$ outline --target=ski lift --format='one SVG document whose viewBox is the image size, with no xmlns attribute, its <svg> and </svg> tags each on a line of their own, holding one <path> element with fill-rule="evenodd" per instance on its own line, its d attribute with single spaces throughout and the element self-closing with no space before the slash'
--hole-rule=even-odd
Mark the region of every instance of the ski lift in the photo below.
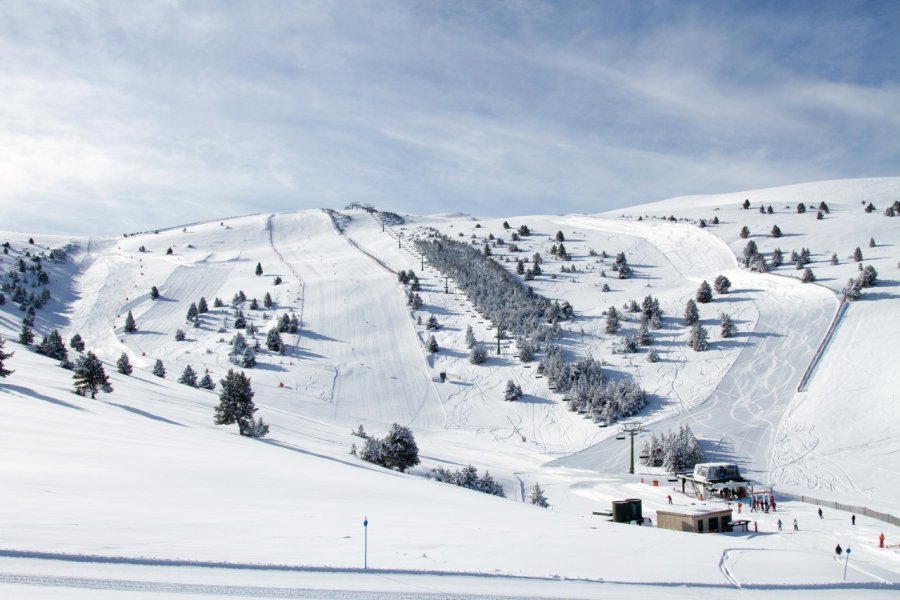
<svg viewBox="0 0 900 600">
<path fill-rule="evenodd" d="M 620 431 L 616 436 L 616 438 L 614 439 L 621 440 L 625 440 L 626 438 L 626 437 L 625 433 Z"/>
</svg>

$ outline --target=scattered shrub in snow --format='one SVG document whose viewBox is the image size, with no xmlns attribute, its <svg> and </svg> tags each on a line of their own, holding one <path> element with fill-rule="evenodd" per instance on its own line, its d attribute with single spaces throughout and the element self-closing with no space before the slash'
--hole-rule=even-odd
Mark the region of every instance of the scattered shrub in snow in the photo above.
<svg viewBox="0 0 900 600">
<path fill-rule="evenodd" d="M 94 353 L 89 351 L 86 355 L 78 358 L 75 365 L 73 377 L 76 392 L 81 395 L 86 396 L 88 391 L 90 391 L 92 400 L 96 396 L 96 392 L 101 389 L 108 392 L 112 390 L 109 383 L 108 377 L 101 362 Z"/>
<path fill-rule="evenodd" d="M 151 299 L 156 300 L 160 298 L 160 293 L 156 285 L 151 287 L 150 295 Z"/>
<path fill-rule="evenodd" d="M 806 212 L 806 208 L 805 203 L 801 202 L 799 203 L 798 203 L 796 207 L 796 211 L 798 214 L 802 214 Z"/>
<path fill-rule="evenodd" d="M 456 471 L 451 471 L 441 466 L 432 469 L 425 477 L 440 482 L 452 484 L 458 486 L 501 497 L 506 497 L 505 492 L 501 484 L 495 481 L 487 470 L 484 475 L 479 478 L 477 468 L 471 465 L 469 465 L 464 468 Z"/>
<path fill-rule="evenodd" d="M 186 335 L 185 331 L 181 329 L 177 329 L 175 333 L 174 337 L 176 341 L 183 341 L 186 339 Z"/>
<path fill-rule="evenodd" d="M 740 231 L 740 234 L 739 234 L 742 239 L 747 239 L 750 235 L 750 231 L 748 227 L 747 226 L 743 226 Z"/>
<path fill-rule="evenodd" d="M 655 348 L 651 348 L 648 353 L 647 358 L 647 363 L 655 363 L 659 361 L 659 356 L 657 351 Z"/>
<path fill-rule="evenodd" d="M 703 457 L 696 438 L 688 425 L 682 425 L 677 432 L 669 431 L 658 436 L 654 432 L 649 440 L 644 442 L 641 451 L 641 463 L 651 467 L 664 467 L 667 471 L 674 472 L 688 471 L 693 469 L 694 465 L 703 461 Z"/>
<path fill-rule="evenodd" d="M 782 236 L 782 232 L 778 226 L 777 224 L 772 226 L 771 232 L 771 236 L 774 238 L 779 238 Z"/>
</svg>

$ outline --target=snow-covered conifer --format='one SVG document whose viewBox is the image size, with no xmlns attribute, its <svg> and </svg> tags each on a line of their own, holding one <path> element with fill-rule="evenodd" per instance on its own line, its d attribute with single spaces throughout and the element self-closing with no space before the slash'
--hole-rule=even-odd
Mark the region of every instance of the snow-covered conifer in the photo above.
<svg viewBox="0 0 900 600">
<path fill-rule="evenodd" d="M 860 283 L 863 288 L 872 287 L 876 285 L 877 281 L 878 274 L 875 268 L 870 265 L 866 265 L 864 268 L 862 273 L 859 278 Z"/>
<path fill-rule="evenodd" d="M 724 312 L 720 314 L 721 334 L 721 338 L 728 338 L 733 337 L 736 331 L 736 328 L 729 314 Z"/>
<path fill-rule="evenodd" d="M 426 329 L 431 331 L 438 330 L 440 326 L 436 317 L 437 316 L 431 315 L 428 319 L 426 323 Z"/>
<path fill-rule="evenodd" d="M 266 345 L 267 349 L 273 352 L 279 353 L 283 352 L 284 346 L 281 336 L 277 328 L 273 328 L 269 330 L 266 340 Z"/>
<path fill-rule="evenodd" d="M 409 468 L 419 464 L 418 449 L 413 433 L 408 427 L 394 423 L 385 438 L 381 440 L 384 463 L 386 467 L 404 472 Z"/>
<path fill-rule="evenodd" d="M 694 350 L 700 352 L 706 350 L 708 345 L 708 331 L 697 321 L 692 325 L 690 333 L 688 345 Z"/>
<path fill-rule="evenodd" d="M 746 239 L 750 236 L 750 232 L 749 227 L 745 225 L 741 229 L 739 234 L 742 239 Z"/>
<path fill-rule="evenodd" d="M 704 303 L 708 303 L 712 301 L 713 297 L 712 290 L 710 286 L 706 280 L 703 280 L 698 289 L 696 293 L 696 298 L 697 302 Z"/>
<path fill-rule="evenodd" d="M 198 314 L 203 314 L 209 312 L 209 308 L 205 297 L 201 297 L 197 304 L 197 308 Z"/>
<path fill-rule="evenodd" d="M 34 333 L 32 329 L 31 323 L 27 318 L 23 320 L 21 326 L 18 340 L 20 344 L 25 345 L 30 345 L 34 340 Z"/>
<path fill-rule="evenodd" d="M 120 356 L 116 363 L 118 373 L 125 375 L 131 375 L 133 371 L 133 367 L 131 364 L 127 353 L 123 352 Z"/>
<path fill-rule="evenodd" d="M 157 287 L 155 285 L 151 287 L 150 295 L 151 299 L 156 300 L 160 298 L 160 293 Z"/>
<path fill-rule="evenodd" d="M 252 347 L 247 346 L 244 350 L 241 356 L 240 361 L 240 366 L 244 368 L 251 368 L 255 367 L 256 363 L 256 350 Z"/>
<path fill-rule="evenodd" d="M 180 329 L 176 329 L 176 331 L 174 335 L 174 339 L 177 341 L 184 341 L 186 338 L 186 334 L 184 330 L 179 328 Z"/>
<path fill-rule="evenodd" d="M 152 373 L 156 376 L 161 378 L 165 378 L 166 374 L 166 370 L 161 359 L 156 359 Z"/>
<path fill-rule="evenodd" d="M 263 273 L 263 269 L 261 263 L 258 262 L 256 266 L 255 271 L 256 276 L 261 276 Z"/>
<path fill-rule="evenodd" d="M 511 380 L 508 380 L 506 386 L 504 394 L 504 400 L 509 401 L 515 401 L 521 398 L 522 394 L 521 387 Z"/>
<path fill-rule="evenodd" d="M 621 329 L 621 325 L 618 312 L 614 306 L 611 306 L 607 311 L 605 332 L 608 334 L 615 334 Z"/>
<path fill-rule="evenodd" d="M 131 310 L 129 310 L 125 321 L 124 330 L 126 333 L 130 333 L 136 331 L 137 329 L 136 323 Z"/>
<path fill-rule="evenodd" d="M 270 293 L 266 292 L 264 299 L 263 304 L 266 309 L 270 309 L 274 306 L 274 302 Z"/>
<path fill-rule="evenodd" d="M 250 379 L 245 376 L 243 372 L 230 369 L 224 379 L 220 380 L 220 402 L 215 411 L 214 422 L 219 425 L 238 424 L 240 435 L 254 437 L 254 414 L 257 410 L 253 402 L 254 393 L 251 388 Z"/>
<path fill-rule="evenodd" d="M 470 349 L 475 346 L 477 342 L 471 325 L 467 325 L 465 333 L 465 339 L 466 347 Z"/>
<path fill-rule="evenodd" d="M 436 353 L 439 348 L 438 344 L 434 336 L 432 334 L 426 341 L 425 346 L 429 353 Z"/>
<path fill-rule="evenodd" d="M 83 352 L 85 348 L 84 342 L 80 334 L 76 333 L 71 337 L 69 346 L 77 352 Z"/>
<path fill-rule="evenodd" d="M 771 237 L 776 238 L 780 238 L 782 235 L 782 231 L 778 226 L 777 224 L 772 226 L 771 233 Z"/>
<path fill-rule="evenodd" d="M 693 299 L 689 299 L 686 304 L 685 308 L 684 317 L 684 324 L 687 326 L 692 326 L 699 322 L 699 312 L 696 304 Z"/>
<path fill-rule="evenodd" d="M 529 494 L 529 502 L 534 505 L 544 508 L 549 507 L 549 503 L 544 494 L 544 490 L 540 487 L 538 483 L 535 483 L 531 490 Z"/>
<path fill-rule="evenodd" d="M 4 378 L 8 376 L 15 371 L 5 368 L 5 362 L 14 355 L 14 352 L 5 352 L 4 347 L 5 341 L 0 337 L 0 378 Z"/>
<path fill-rule="evenodd" d="M 191 322 L 195 320 L 199 314 L 197 304 L 193 302 L 190 305 L 186 315 L 186 321 Z"/>
<path fill-rule="evenodd" d="M 90 390 L 92 400 L 96 396 L 96 392 L 102 388 L 111 392 L 108 379 L 102 364 L 93 352 L 88 351 L 86 355 L 79 357 L 75 365 L 73 378 L 76 392 L 85 397 Z"/>
<path fill-rule="evenodd" d="M 816 278 L 811 268 L 805 268 L 803 273 L 801 277 L 801 281 L 806 283 L 815 282 Z"/>
<path fill-rule="evenodd" d="M 207 371 L 198 383 L 198 387 L 202 389 L 212 390 L 215 388 L 215 384 L 212 378 Z"/>
<path fill-rule="evenodd" d="M 476 345 L 472 347 L 469 355 L 469 359 L 470 363 L 475 365 L 482 364 L 487 360 L 487 351 L 483 347 L 476 344 Z"/>
<path fill-rule="evenodd" d="M 720 274 L 715 278 L 713 286 L 716 293 L 721 294 L 726 294 L 729 292 L 731 284 L 730 280 L 724 275 Z"/>
<path fill-rule="evenodd" d="M 37 352 L 54 359 L 62 361 L 68 358 L 65 344 L 58 330 L 54 329 L 46 336 L 42 340 L 37 348 Z"/>
<path fill-rule="evenodd" d="M 659 354 L 655 348 L 650 348 L 646 359 L 648 363 L 655 363 L 659 361 Z"/>
<path fill-rule="evenodd" d="M 854 251 L 853 250 L 852 259 L 856 262 L 861 262 L 863 259 L 863 255 L 861 250 L 860 247 L 856 247 Z"/>
<path fill-rule="evenodd" d="M 179 378 L 178 383 L 184 384 L 193 387 L 198 387 L 197 382 L 197 374 L 194 370 L 190 365 L 186 365 L 186 366 Z"/>
</svg>

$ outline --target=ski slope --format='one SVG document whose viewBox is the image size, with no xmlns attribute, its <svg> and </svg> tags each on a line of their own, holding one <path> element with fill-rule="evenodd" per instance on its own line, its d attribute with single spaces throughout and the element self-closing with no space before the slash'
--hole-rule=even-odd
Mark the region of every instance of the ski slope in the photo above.
<svg viewBox="0 0 900 600">
<path fill-rule="evenodd" d="M 577 319 L 564 323 L 559 343 L 571 354 L 601 358 L 610 377 L 634 377 L 652 396 L 642 420 L 649 432 L 690 424 L 712 459 L 735 461 L 754 478 L 785 490 L 897 512 L 900 470 L 893 349 L 897 335 L 897 227 L 880 213 L 890 198 L 900 196 L 900 180 L 823 183 L 710 197 L 676 199 L 611 215 L 540 215 L 481 220 L 463 215 L 405 216 L 406 224 L 384 227 L 365 211 L 344 210 L 341 233 L 323 211 L 249 215 L 116 238 L 81 240 L 65 265 L 52 265 L 52 303 L 36 319 L 37 338 L 57 326 L 67 338 L 77 331 L 106 363 L 115 390 L 94 400 L 72 394 L 70 374 L 15 342 L 22 313 L 10 302 L 0 308 L 0 329 L 15 373 L 0 382 L 0 406 L 11 431 L 0 439 L 4 544 L 0 545 L 0 590 L 16 598 L 87 597 L 101 589 L 118 597 L 198 597 L 212 594 L 257 597 L 625 597 L 717 597 L 734 589 L 750 595 L 879 597 L 896 594 L 900 563 L 897 550 L 876 548 L 879 532 L 896 545 L 900 528 L 829 509 L 820 521 L 812 505 L 782 500 L 778 514 L 753 514 L 760 533 L 702 537 L 612 524 L 593 513 L 624 497 L 640 497 L 653 520 L 670 490 L 641 483 L 661 476 L 646 469 L 629 478 L 627 444 L 614 440 L 617 427 L 600 427 L 573 412 L 530 365 L 515 359 L 515 341 L 503 340 L 496 356 L 495 329 L 444 276 L 416 255 L 411 241 L 428 227 L 482 245 L 488 234 L 509 238 L 502 221 L 531 228 L 517 255 L 498 245 L 493 255 L 512 271 L 515 258 L 542 253 L 544 274 L 531 282 L 538 293 L 574 304 Z M 233 364 L 228 357 L 233 330 L 232 298 L 239 290 L 260 301 L 269 292 L 275 307 L 244 310 L 261 343 L 281 315 L 299 315 L 301 333 L 286 335 L 283 355 L 261 349 L 250 375 L 260 415 L 272 426 L 269 438 L 255 442 L 211 422 L 218 395 L 175 383 L 186 364 L 219 380 Z M 394 421 L 413 427 L 423 462 L 408 474 L 390 473 L 350 455 L 357 424 L 381 436 Z M 604 334 L 604 311 L 649 294 L 658 297 L 665 312 L 663 328 L 653 333 L 661 362 L 615 351 L 639 323 L 627 313 L 621 334 Z M 802 284 L 790 264 L 763 276 L 736 267 L 745 223 L 761 250 L 811 248 L 818 284 Z M 681 312 L 701 281 L 722 273 L 732 280 L 732 291 L 699 308 L 712 343 L 703 354 L 686 348 Z M 839 305 L 835 293 L 858 268 L 847 257 L 856 245 L 879 271 L 879 285 L 844 310 L 826 346 L 816 355 Z M 505 500 L 423 479 L 431 467 L 460 468 L 470 463 L 506 487 Z M 407 307 L 398 269 L 413 269 L 420 276 L 425 304 L 418 312 Z M 626 252 L 636 275 L 625 281 L 604 274 L 610 263 L 600 253 Z M 463 336 L 468 324 L 491 354 L 485 365 L 470 365 Z M 828 201 L 832 212 L 821 221 L 793 210 L 798 201 Z M 432 314 L 440 320 L 437 354 L 424 352 L 425 322 Z M 186 309 L 203 295 L 212 307 L 196 328 L 185 320 Z M 28 245 L 29 234 L 7 233 L 14 251 L 0 263 L 6 270 Z M 717 315 L 722 310 L 734 316 L 739 335 L 721 340 Z M 558 229 L 573 260 L 564 264 L 548 254 Z M 536 482 L 548 492 L 550 511 L 524 502 Z M 369 518 L 369 571 L 361 570 L 362 517 Z M 114 362 L 125 351 L 137 369 L 131 378 L 115 373 Z M 518 382 L 526 393 L 519 402 L 502 401 L 507 380 Z M 855 549 L 848 566 L 832 557 L 837 542 Z M 800 532 L 777 532 L 776 519 L 800 520 Z M 122 324 L 131 309 L 139 331 L 125 335 Z M 169 372 L 164 380 L 149 373 L 158 358 Z M 71 240 L 34 236 L 46 249 Z M 758 215 L 757 204 L 772 202 L 776 215 Z M 786 233 L 777 240 L 765 234 L 774 222 Z M 695 222 L 714 216 L 721 224 L 700 229 Z M 862 199 L 876 202 L 875 214 L 862 212 Z M 173 339 L 177 327 L 188 332 L 185 342 Z M 163 294 L 156 302 L 148 296 L 152 284 Z M 675 493 L 675 504 L 697 502 Z"/>
</svg>

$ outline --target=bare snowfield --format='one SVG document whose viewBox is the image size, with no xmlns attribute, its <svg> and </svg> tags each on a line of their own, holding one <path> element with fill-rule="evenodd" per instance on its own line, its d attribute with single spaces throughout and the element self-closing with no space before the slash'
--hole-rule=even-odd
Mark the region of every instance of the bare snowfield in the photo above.
<svg viewBox="0 0 900 600">
<path fill-rule="evenodd" d="M 363 210 L 348 210 L 340 233 L 324 211 L 253 215 L 119 238 L 83 240 L 51 282 L 54 299 L 35 321 L 39 336 L 58 326 L 66 340 L 77 331 L 107 364 L 114 391 L 91 400 L 72 393 L 71 374 L 15 342 L 22 313 L 10 302 L 0 308 L 0 325 L 14 374 L 0 382 L 4 418 L 13 425 L 0 440 L 2 454 L 0 588 L 6 597 L 29 598 L 234 596 L 320 598 L 421 597 L 717 597 L 732 591 L 796 597 L 894 596 L 900 579 L 900 527 L 830 509 L 820 521 L 813 505 L 784 500 L 775 514 L 753 514 L 758 533 L 701 536 L 610 523 L 592 512 L 608 510 L 613 499 L 641 498 L 653 522 L 672 488 L 647 485 L 660 474 L 627 475 L 628 443 L 569 409 L 530 365 L 516 359 L 511 339 L 483 365 L 470 365 L 463 335 L 468 324 L 487 348 L 496 332 L 454 285 L 415 254 L 411 240 L 429 227 L 482 246 L 488 234 L 508 237 L 499 219 L 405 216 L 406 224 L 385 227 Z M 882 210 L 900 195 L 900 179 L 821 183 L 711 197 L 674 199 L 608 215 L 524 216 L 505 220 L 532 229 L 515 256 L 497 245 L 496 260 L 542 254 L 544 274 L 530 283 L 540 295 L 573 303 L 577 319 L 563 323 L 561 344 L 574 354 L 602 358 L 611 376 L 635 378 L 652 396 L 641 418 L 648 430 L 659 432 L 690 423 L 709 458 L 738 462 L 750 477 L 777 488 L 900 514 L 900 411 L 896 407 L 898 227 Z M 285 354 L 260 351 L 250 375 L 260 415 L 272 426 L 268 438 L 253 441 L 211 421 L 218 394 L 175 383 L 186 364 L 219 380 L 230 367 L 231 299 L 240 290 L 260 301 L 270 292 L 274 308 L 245 311 L 264 342 L 266 331 L 285 313 L 300 317 L 300 335 L 284 334 Z M 423 462 L 408 474 L 385 471 L 349 454 L 356 425 L 382 436 L 394 421 L 413 428 Z M 604 333 L 604 310 L 650 294 L 659 297 L 666 318 L 654 337 L 661 362 L 648 364 L 644 355 L 613 352 L 638 325 L 633 315 L 613 337 Z M 817 284 L 802 284 L 791 264 L 764 275 L 738 268 L 744 224 L 762 251 L 811 248 Z M 687 348 L 680 314 L 700 283 L 723 273 L 732 281 L 732 291 L 699 308 L 712 343 L 703 354 Z M 424 479 L 430 467 L 468 465 L 489 471 L 507 490 L 505 500 Z M 818 352 L 840 304 L 835 293 L 858 268 L 848 256 L 857 245 L 879 273 L 879 284 L 844 310 L 823 352 Z M 423 309 L 411 312 L 394 271 L 413 268 L 422 280 Z M 601 254 L 626 253 L 636 275 L 628 280 L 613 279 Z M 195 328 L 184 321 L 187 307 L 203 295 L 212 307 Z M 425 320 L 433 314 L 440 322 L 437 354 L 424 351 Z M 535 508 L 522 497 L 536 481 L 546 490 L 552 509 Z M 822 221 L 793 207 L 823 200 L 832 210 Z M 0 263 L 6 271 L 31 234 L 7 233 L 14 252 Z M 563 263 L 548 254 L 559 230 L 573 261 Z M 730 312 L 739 335 L 721 340 L 717 315 Z M 115 360 L 126 351 L 137 368 L 131 378 L 115 373 Z M 506 381 L 517 381 L 525 393 L 519 402 L 503 402 Z M 835 543 L 854 549 L 850 562 L 833 558 Z M 363 517 L 369 517 L 367 570 L 363 570 Z M 130 309 L 139 331 L 126 335 L 122 326 Z M 165 380 L 149 373 L 157 358 L 167 367 Z M 57 247 L 69 240 L 34 237 L 40 246 Z M 702 230 L 694 222 L 715 216 L 721 221 Z M 758 204 L 772 204 L 775 215 L 759 214 Z M 865 214 L 860 201 L 873 201 L 878 210 Z M 675 505 L 699 502 L 673 493 Z M 893 548 L 876 548 L 881 531 Z M 776 222 L 784 237 L 767 236 Z"/>
</svg>

